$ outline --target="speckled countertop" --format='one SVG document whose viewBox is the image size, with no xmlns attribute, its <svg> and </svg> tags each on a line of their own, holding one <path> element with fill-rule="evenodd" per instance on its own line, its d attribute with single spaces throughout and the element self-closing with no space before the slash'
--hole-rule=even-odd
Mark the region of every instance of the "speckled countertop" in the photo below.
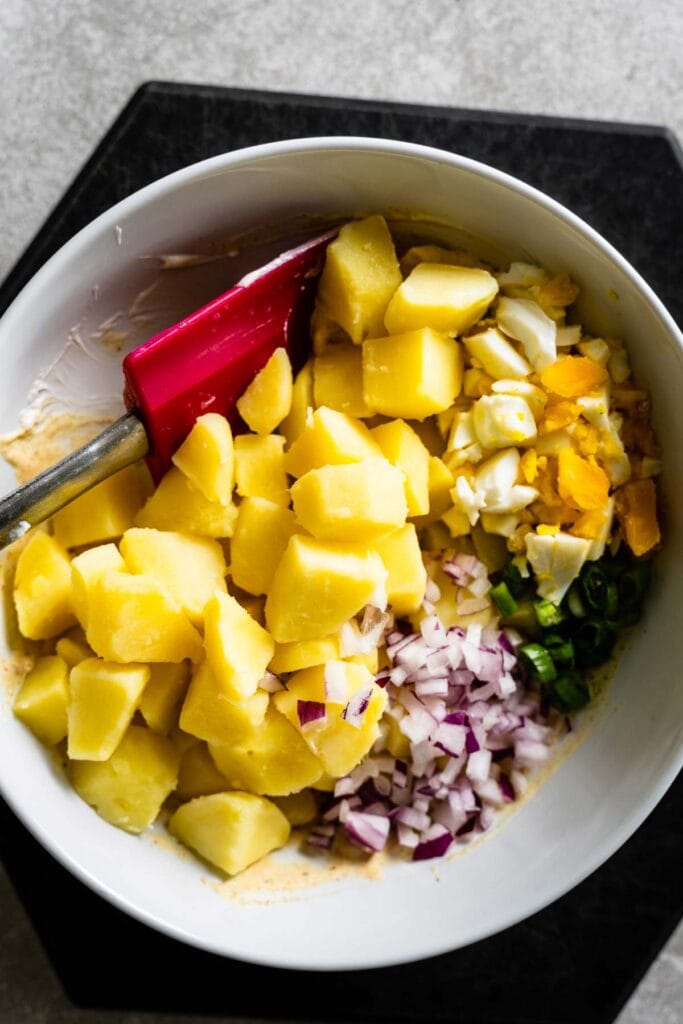
<svg viewBox="0 0 683 1024">
<path fill-rule="evenodd" d="M 7 273 L 130 94 L 142 81 L 155 78 L 287 91 L 661 124 L 683 137 L 683 4 L 669 0 L 577 0 L 562 5 L 543 0 L 353 0 L 340 4 L 310 0 L 67 0 L 47 4 L 31 0 L 2 0 L 0 7 L 0 224 L 0 279 Z M 191 1024 L 191 1018 L 93 1012 L 74 1008 L 67 999 L 5 873 L 0 869 L 0 1021 L 15 1024 L 87 1024 L 104 1019 L 111 1024 Z M 618 1019 L 618 1024 L 681 1024 L 683 1020 L 683 925 L 674 935 Z"/>
</svg>

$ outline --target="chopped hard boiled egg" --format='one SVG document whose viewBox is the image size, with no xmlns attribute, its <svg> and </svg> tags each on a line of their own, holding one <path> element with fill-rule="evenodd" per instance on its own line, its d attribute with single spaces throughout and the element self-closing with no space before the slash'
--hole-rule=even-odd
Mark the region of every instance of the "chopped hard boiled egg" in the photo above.
<svg viewBox="0 0 683 1024">
<path fill-rule="evenodd" d="M 527 358 L 536 371 L 540 372 L 556 360 L 556 326 L 554 321 L 544 313 L 538 303 L 529 300 L 504 297 L 499 301 L 496 313 L 497 322 L 504 332 L 521 343 Z"/>
<path fill-rule="evenodd" d="M 570 535 L 561 531 L 551 535 L 541 535 L 537 533 L 529 532 L 526 537 L 526 550 L 527 558 L 536 576 L 538 593 L 543 598 L 555 604 L 559 604 L 573 581 L 578 575 L 591 550 L 591 540 Z"/>
<path fill-rule="evenodd" d="M 529 406 L 524 398 L 507 395 L 483 396 L 475 402 L 473 409 L 473 425 L 478 440 L 485 449 L 492 449 L 524 444 L 531 441 L 536 437 L 537 431 L 535 420 Z"/>
</svg>

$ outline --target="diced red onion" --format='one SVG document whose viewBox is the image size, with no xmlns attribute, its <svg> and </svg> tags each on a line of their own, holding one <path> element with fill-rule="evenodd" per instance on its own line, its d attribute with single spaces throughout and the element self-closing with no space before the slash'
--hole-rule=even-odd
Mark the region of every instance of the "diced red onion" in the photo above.
<svg viewBox="0 0 683 1024">
<path fill-rule="evenodd" d="M 259 680 L 258 687 L 263 690 L 269 693 L 272 693 L 287 689 L 284 684 L 277 675 L 267 670 L 263 677 Z"/>
<path fill-rule="evenodd" d="M 346 675 L 347 665 L 343 661 L 331 660 L 326 662 L 324 670 L 324 678 L 325 694 L 327 702 L 342 704 L 345 702 L 347 693 L 346 688 Z"/>
<path fill-rule="evenodd" d="M 297 712 L 300 724 L 303 728 L 322 722 L 326 717 L 326 707 L 323 702 L 301 699 L 297 701 Z"/>
<path fill-rule="evenodd" d="M 413 860 L 417 861 L 444 856 L 453 842 L 453 838 L 449 830 L 442 825 L 436 824 L 429 829 L 413 851 Z"/>
<path fill-rule="evenodd" d="M 360 727 L 361 723 L 369 705 L 373 690 L 374 682 L 365 687 L 361 688 L 350 700 L 342 712 L 341 717 L 350 725 L 356 728 Z"/>
<path fill-rule="evenodd" d="M 350 811 L 346 818 L 345 826 L 348 837 L 353 842 L 371 851 L 378 852 L 383 850 L 389 834 L 390 822 L 388 818 L 357 811 Z"/>
</svg>

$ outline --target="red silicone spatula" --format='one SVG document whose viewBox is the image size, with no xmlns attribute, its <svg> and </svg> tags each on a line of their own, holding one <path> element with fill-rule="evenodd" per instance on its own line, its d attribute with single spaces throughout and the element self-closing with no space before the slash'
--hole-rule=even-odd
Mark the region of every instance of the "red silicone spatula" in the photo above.
<svg viewBox="0 0 683 1024">
<path fill-rule="evenodd" d="M 87 445 L 83 447 L 0 501 L 0 547 L 6 546 L 97 483 L 145 456 L 155 481 L 169 468 L 171 458 L 199 415 L 212 411 L 227 416 L 235 427 L 240 427 L 234 404 L 277 347 L 287 348 L 294 370 L 303 364 L 308 348 L 308 328 L 317 282 L 327 246 L 337 232 L 336 228 L 287 251 L 175 325 L 152 337 L 124 358 L 125 400 L 129 412 Z"/>
</svg>

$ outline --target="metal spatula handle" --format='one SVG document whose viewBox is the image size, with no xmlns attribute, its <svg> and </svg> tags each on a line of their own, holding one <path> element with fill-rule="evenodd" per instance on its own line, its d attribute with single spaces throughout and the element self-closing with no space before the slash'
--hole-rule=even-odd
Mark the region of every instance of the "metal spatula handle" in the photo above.
<svg viewBox="0 0 683 1024">
<path fill-rule="evenodd" d="M 33 526 L 44 521 L 68 503 L 98 483 L 145 456 L 150 448 L 145 427 L 135 413 L 127 413 L 98 436 L 0 501 L 0 548 L 5 547 L 23 535 Z"/>
</svg>

